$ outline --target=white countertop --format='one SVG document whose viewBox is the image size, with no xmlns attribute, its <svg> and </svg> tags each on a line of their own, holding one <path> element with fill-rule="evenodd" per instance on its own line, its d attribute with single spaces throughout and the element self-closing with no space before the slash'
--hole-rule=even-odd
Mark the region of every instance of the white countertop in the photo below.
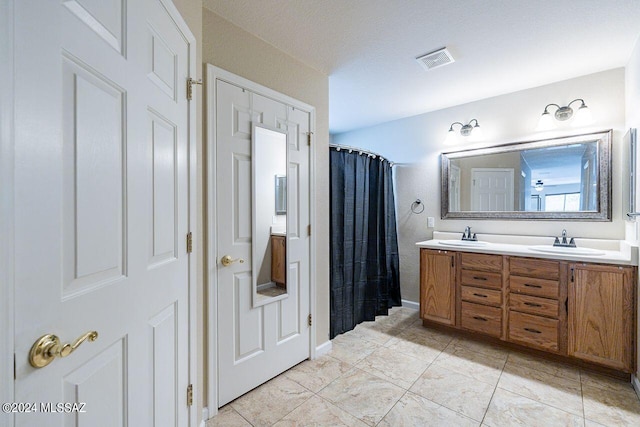
<svg viewBox="0 0 640 427">
<path fill-rule="evenodd" d="M 270 234 L 274 236 L 286 236 L 286 224 L 282 224 L 284 225 L 272 225 L 270 230 Z"/>
<path fill-rule="evenodd" d="M 621 240 L 591 239 L 575 239 L 577 249 L 587 248 L 596 254 L 581 254 L 568 252 L 572 249 L 567 249 L 567 253 L 547 253 L 536 249 L 553 248 L 554 237 L 524 236 L 516 236 L 477 234 L 478 241 L 484 246 L 458 246 L 462 233 L 440 232 L 434 232 L 432 240 L 417 242 L 416 246 L 423 248 L 468 252 L 506 255 L 561 260 L 610 264 L 638 265 L 638 247 L 634 244 Z"/>
</svg>

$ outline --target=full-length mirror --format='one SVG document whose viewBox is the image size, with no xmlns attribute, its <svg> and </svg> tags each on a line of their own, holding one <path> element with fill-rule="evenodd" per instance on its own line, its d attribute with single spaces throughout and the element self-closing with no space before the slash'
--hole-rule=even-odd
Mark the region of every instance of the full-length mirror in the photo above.
<svg viewBox="0 0 640 427">
<path fill-rule="evenodd" d="M 611 221 L 611 131 L 521 143 L 442 154 L 441 218 L 510 219 L 530 219 Z"/>
<path fill-rule="evenodd" d="M 252 129 L 252 187 L 254 198 L 252 217 L 253 221 L 252 239 L 253 305 L 258 306 L 285 298 L 287 294 L 287 276 L 286 272 L 287 248 L 287 167 L 288 154 L 287 133 L 258 124 L 253 124 Z"/>
</svg>

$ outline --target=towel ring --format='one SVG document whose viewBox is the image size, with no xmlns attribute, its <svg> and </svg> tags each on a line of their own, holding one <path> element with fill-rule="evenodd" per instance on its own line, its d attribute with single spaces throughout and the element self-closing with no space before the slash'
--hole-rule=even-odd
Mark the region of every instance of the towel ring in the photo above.
<svg viewBox="0 0 640 427">
<path fill-rule="evenodd" d="M 411 205 L 411 211 L 415 214 L 419 214 L 423 212 L 425 208 L 425 207 L 421 200 L 420 199 L 416 199 Z M 420 206 L 421 208 L 422 209 L 418 210 Z"/>
</svg>

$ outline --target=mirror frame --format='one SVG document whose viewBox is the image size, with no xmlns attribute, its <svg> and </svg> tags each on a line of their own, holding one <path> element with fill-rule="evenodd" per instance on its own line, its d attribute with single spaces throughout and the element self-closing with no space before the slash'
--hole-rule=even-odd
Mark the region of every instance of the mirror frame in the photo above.
<svg viewBox="0 0 640 427">
<path fill-rule="evenodd" d="M 611 190 L 612 192 L 611 157 L 612 129 L 606 131 L 563 137 L 532 141 L 504 144 L 491 147 L 482 148 L 451 152 L 442 152 L 441 157 L 441 219 L 477 219 L 492 220 L 497 219 L 520 220 L 561 220 L 584 221 L 612 221 L 612 215 Z M 503 153 L 531 149 L 590 142 L 597 142 L 598 150 L 598 209 L 594 211 L 564 212 L 514 211 L 449 211 L 449 185 L 451 160 L 464 157 Z"/>
</svg>

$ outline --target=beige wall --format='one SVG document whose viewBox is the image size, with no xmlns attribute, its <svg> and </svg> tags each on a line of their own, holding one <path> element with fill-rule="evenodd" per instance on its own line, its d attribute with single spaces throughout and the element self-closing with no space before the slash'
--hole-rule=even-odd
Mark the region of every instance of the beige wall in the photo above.
<svg viewBox="0 0 640 427">
<path fill-rule="evenodd" d="M 598 73 L 415 116 L 348 133 L 333 135 L 333 141 L 338 144 L 360 147 L 374 151 L 395 162 L 396 198 L 399 244 L 401 290 L 403 300 L 419 301 L 419 253 L 414 243 L 430 239 L 434 230 L 462 232 L 468 224 L 476 233 L 557 236 L 564 227 L 571 236 L 597 238 L 622 239 L 626 236 L 622 210 L 622 182 L 626 169 L 621 144 L 625 126 L 625 69 L 619 68 Z M 440 218 L 440 152 L 453 150 L 451 146 L 444 146 L 447 131 L 454 120 L 467 122 L 476 117 L 484 131 L 484 142 L 479 144 L 459 144 L 454 149 L 464 149 L 520 141 L 528 141 L 613 128 L 612 166 L 613 184 L 613 222 L 545 221 L 445 220 Z M 583 98 L 592 111 L 595 123 L 588 128 L 573 128 L 570 123 L 561 124 L 556 131 L 541 133 L 535 131 L 538 119 L 547 103 L 567 103 L 576 98 Z M 418 215 L 411 212 L 411 203 L 420 198 L 425 204 L 425 211 Z M 435 217 L 435 228 L 427 228 L 427 217 Z"/>
<path fill-rule="evenodd" d="M 315 322 L 317 337 L 316 346 L 328 341 L 329 327 L 329 217 L 328 164 L 329 160 L 328 101 L 328 76 L 300 62 L 207 9 L 203 9 L 203 63 L 208 63 L 316 107 L 315 154 L 316 152 L 315 175 L 316 230 L 312 230 L 316 239 L 316 311 Z"/>
</svg>

